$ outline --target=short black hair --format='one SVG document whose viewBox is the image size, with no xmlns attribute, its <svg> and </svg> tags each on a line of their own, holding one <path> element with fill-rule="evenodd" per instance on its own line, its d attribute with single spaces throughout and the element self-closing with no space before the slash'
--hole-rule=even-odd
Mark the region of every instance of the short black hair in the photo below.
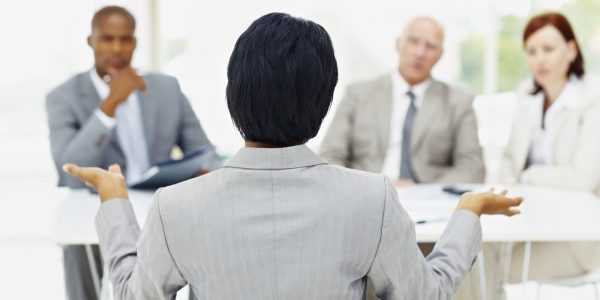
<svg viewBox="0 0 600 300">
<path fill-rule="evenodd" d="M 321 26 L 311 21 L 298 18 L 282 13 L 270 13 L 254 21 L 250 26 L 238 39 L 230 58 L 227 72 L 228 80 L 226 91 L 227 104 L 233 122 L 245 140 L 265 143 L 280 147 L 301 144 L 316 136 L 323 120 L 329 109 L 338 77 L 337 65 L 331 40 L 326 30 Z"/>
<path fill-rule="evenodd" d="M 92 19 L 91 26 L 91 30 L 94 31 L 94 29 L 99 23 L 102 19 L 111 15 L 115 14 L 119 14 L 125 17 L 131 23 L 132 31 L 135 31 L 136 25 L 136 21 L 133 15 L 126 9 L 120 6 L 105 6 L 97 11 L 94 15 Z"/>
</svg>

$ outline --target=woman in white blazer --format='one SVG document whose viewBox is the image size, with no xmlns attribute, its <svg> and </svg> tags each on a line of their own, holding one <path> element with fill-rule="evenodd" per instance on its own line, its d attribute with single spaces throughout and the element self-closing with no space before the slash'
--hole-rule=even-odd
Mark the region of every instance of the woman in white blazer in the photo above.
<svg viewBox="0 0 600 300">
<path fill-rule="evenodd" d="M 584 190 L 600 195 L 600 78 L 584 72 L 583 58 L 573 31 L 566 18 L 559 13 L 546 13 L 532 18 L 526 27 L 523 38 L 527 63 L 533 78 L 521 84 L 517 92 L 518 98 L 508 145 L 505 151 L 500 175 L 504 182 Z M 529 279 L 540 280 L 581 275 L 600 266 L 600 243 L 592 242 L 533 243 Z M 490 297 L 494 291 L 504 297 L 502 286 L 504 277 L 510 282 L 517 282 L 521 280 L 524 244 L 516 244 L 512 250 L 509 272 L 502 274 L 497 266 L 500 248 L 497 244 L 484 244 L 487 289 Z M 456 295 L 462 299 L 470 298 L 463 295 L 465 287 Z M 472 299 L 478 298 L 471 289 Z M 569 199 L 564 199 L 567 206 Z"/>
</svg>

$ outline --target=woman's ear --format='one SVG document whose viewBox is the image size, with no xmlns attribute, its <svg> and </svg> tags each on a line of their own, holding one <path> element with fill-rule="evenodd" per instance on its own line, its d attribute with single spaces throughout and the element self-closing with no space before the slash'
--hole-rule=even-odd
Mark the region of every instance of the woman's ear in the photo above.
<svg viewBox="0 0 600 300">
<path fill-rule="evenodd" d="M 572 40 L 567 42 L 569 59 L 570 63 L 573 63 L 577 57 L 578 53 L 579 55 L 579 50 L 574 40 Z"/>
</svg>

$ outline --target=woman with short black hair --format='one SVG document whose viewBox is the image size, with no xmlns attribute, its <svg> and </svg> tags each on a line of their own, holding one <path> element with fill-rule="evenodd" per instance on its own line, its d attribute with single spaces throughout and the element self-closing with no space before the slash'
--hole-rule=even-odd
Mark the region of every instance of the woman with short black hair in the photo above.
<svg viewBox="0 0 600 300">
<path fill-rule="evenodd" d="M 431 254 L 425 259 L 417 246 L 413 222 L 400 205 L 394 187 L 385 176 L 329 165 L 303 144 L 316 135 L 330 105 L 337 80 L 337 66 L 331 41 L 325 29 L 313 22 L 278 12 L 260 17 L 240 36 L 231 56 L 228 69 L 227 102 L 233 120 L 247 144 L 220 169 L 203 176 L 157 191 L 144 228 L 140 236 L 119 167 L 114 165 L 108 171 L 65 164 L 66 171 L 98 189 L 102 203 L 96 224 L 102 249 L 109 267 L 117 299 L 172 299 L 176 291 L 187 284 L 198 299 L 360 299 L 364 297 L 367 278 L 371 279 L 377 296 L 386 299 L 449 299 L 470 267 L 481 246 L 480 214 L 514 215 L 521 200 L 492 192 L 463 195 L 442 236 Z"/>
</svg>

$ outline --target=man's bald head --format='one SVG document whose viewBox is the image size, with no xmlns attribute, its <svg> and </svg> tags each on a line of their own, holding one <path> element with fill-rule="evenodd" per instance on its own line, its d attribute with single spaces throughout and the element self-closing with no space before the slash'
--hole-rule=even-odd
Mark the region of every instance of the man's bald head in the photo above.
<svg viewBox="0 0 600 300">
<path fill-rule="evenodd" d="M 410 35 L 416 31 L 426 30 L 431 33 L 433 38 L 437 39 L 440 44 L 443 44 L 444 36 L 444 30 L 442 25 L 436 20 L 431 17 L 427 16 L 420 16 L 411 20 L 405 27 L 402 33 L 401 37 Z"/>
<path fill-rule="evenodd" d="M 118 6 L 106 6 L 97 11 L 92 18 L 91 27 L 92 32 L 107 18 L 114 15 L 118 15 L 127 19 L 131 26 L 131 30 L 135 32 L 136 22 L 134 16 L 126 9 L 122 7 Z"/>
<path fill-rule="evenodd" d="M 404 29 L 401 35 L 397 40 L 397 49 L 400 59 L 399 68 L 399 72 L 409 85 L 415 85 L 425 80 L 430 77 L 432 69 L 441 57 L 443 50 L 444 31 L 442 25 L 436 20 L 430 17 L 422 16 L 414 19 L 409 22 Z"/>
</svg>

